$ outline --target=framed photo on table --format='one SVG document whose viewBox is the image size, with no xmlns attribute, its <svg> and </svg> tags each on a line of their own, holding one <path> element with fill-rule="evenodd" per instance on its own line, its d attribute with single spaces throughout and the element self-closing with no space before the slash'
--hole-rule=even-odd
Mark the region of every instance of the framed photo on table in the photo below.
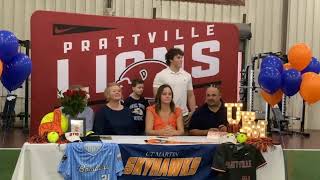
<svg viewBox="0 0 320 180">
<path fill-rule="evenodd" d="M 86 132 L 86 123 L 85 118 L 71 118 L 70 123 L 70 132 L 79 132 L 81 137 L 84 136 L 85 136 Z"/>
</svg>

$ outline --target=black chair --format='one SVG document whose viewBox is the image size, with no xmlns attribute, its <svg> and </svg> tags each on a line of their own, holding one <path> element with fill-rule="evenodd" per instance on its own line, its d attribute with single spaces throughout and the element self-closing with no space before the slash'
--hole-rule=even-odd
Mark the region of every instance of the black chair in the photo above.
<svg viewBox="0 0 320 180">
<path fill-rule="evenodd" d="M 298 131 L 294 131 L 289 129 L 289 121 L 299 121 L 302 119 L 298 117 L 296 117 L 284 116 L 279 108 L 271 108 L 273 116 L 273 117 L 270 124 L 269 123 L 270 128 L 269 126 L 271 132 L 276 132 L 283 135 L 296 135 L 294 134 L 302 135 L 306 137 L 308 137 L 311 135 L 308 133 Z"/>
<path fill-rule="evenodd" d="M 15 107 L 17 96 L 18 95 L 8 94 L 6 98 L 6 99 L 3 111 L 4 112 L 0 113 L 1 123 L 2 121 L 1 128 L 1 129 L 5 131 L 9 129 L 14 126 L 13 125 L 15 120 Z"/>
</svg>

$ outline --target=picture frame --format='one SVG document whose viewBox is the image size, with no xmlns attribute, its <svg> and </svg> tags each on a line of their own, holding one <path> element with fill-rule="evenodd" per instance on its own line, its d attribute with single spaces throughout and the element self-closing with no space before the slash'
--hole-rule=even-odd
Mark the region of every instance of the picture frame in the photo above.
<svg viewBox="0 0 320 180">
<path fill-rule="evenodd" d="M 83 118 L 71 118 L 70 121 L 70 132 L 79 132 L 81 137 L 85 136 L 86 132 L 86 122 L 85 120 L 87 119 Z"/>
</svg>

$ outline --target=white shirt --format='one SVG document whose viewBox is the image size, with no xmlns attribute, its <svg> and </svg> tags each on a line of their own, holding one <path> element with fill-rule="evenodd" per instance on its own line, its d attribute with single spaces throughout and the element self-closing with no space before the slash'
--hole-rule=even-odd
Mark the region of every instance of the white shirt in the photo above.
<svg viewBox="0 0 320 180">
<path fill-rule="evenodd" d="M 166 84 L 170 85 L 173 91 L 173 100 L 176 106 L 180 107 L 182 109 L 183 115 L 187 115 L 189 111 L 188 112 L 187 103 L 187 91 L 189 90 L 193 90 L 192 81 L 191 75 L 187 72 L 180 68 L 181 69 L 177 72 L 172 71 L 170 68 L 166 68 L 161 71 L 161 72 L 157 73 L 153 82 L 153 87 L 158 89 L 161 85 Z"/>
</svg>

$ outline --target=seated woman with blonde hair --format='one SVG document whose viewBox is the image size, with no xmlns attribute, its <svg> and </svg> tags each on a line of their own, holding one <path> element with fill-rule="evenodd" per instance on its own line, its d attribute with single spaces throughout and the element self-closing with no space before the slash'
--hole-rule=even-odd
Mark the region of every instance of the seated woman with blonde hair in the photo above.
<svg viewBox="0 0 320 180">
<path fill-rule="evenodd" d="M 107 102 L 96 114 L 95 117 L 93 130 L 96 134 L 103 135 L 137 135 L 137 129 L 132 116 L 130 110 L 121 104 L 122 97 L 122 93 L 120 85 L 116 83 L 110 83 L 107 87 L 104 92 Z"/>
<path fill-rule="evenodd" d="M 145 130 L 147 135 L 173 136 L 178 135 L 184 135 L 184 127 L 182 117 L 182 111 L 179 107 L 175 107 L 173 100 L 173 92 L 170 86 L 165 84 L 158 88 L 157 93 L 155 99 L 155 104 L 147 108 L 146 119 L 146 126 Z"/>
</svg>

